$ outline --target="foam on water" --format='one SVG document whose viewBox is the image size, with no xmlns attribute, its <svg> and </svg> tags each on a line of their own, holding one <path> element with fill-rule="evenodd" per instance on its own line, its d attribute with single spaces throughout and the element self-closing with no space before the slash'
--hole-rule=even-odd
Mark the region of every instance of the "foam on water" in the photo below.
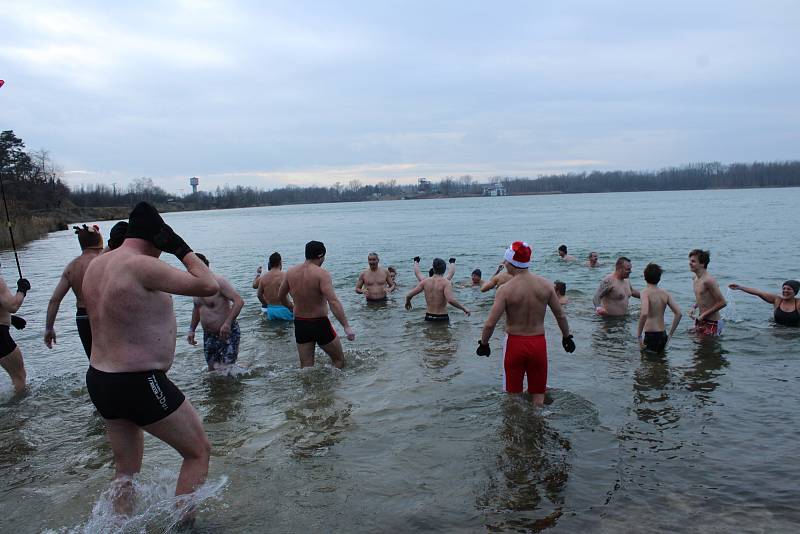
<svg viewBox="0 0 800 534">
<path fill-rule="evenodd" d="M 134 512 L 129 516 L 123 516 L 115 513 L 113 501 L 119 486 L 113 484 L 101 494 L 94 506 L 90 517 L 86 522 L 77 526 L 45 531 L 47 533 L 75 534 L 169 532 L 180 525 L 183 516 L 192 511 L 201 512 L 201 506 L 210 500 L 220 498 L 228 483 L 228 476 L 223 476 L 215 481 L 208 481 L 191 495 L 174 496 L 174 489 L 179 473 L 162 470 L 151 476 L 140 475 L 133 480 L 134 492 Z"/>
</svg>

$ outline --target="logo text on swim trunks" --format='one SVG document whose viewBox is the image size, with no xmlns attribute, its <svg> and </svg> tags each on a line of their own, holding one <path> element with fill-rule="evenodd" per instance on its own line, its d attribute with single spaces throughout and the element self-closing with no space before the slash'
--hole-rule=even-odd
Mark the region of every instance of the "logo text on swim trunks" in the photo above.
<svg viewBox="0 0 800 534">
<path fill-rule="evenodd" d="M 163 410 L 166 411 L 168 410 L 167 400 L 160 387 L 156 379 L 155 375 L 150 375 L 147 379 L 152 391 L 157 399 Z"/>
</svg>

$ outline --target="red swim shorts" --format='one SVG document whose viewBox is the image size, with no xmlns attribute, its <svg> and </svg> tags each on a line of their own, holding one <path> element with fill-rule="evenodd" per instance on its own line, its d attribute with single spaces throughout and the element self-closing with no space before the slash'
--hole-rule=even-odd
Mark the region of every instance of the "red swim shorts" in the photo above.
<svg viewBox="0 0 800 534">
<path fill-rule="evenodd" d="M 508 334 L 504 348 L 504 390 L 509 393 L 523 393 L 523 377 L 527 374 L 528 392 L 532 394 L 544 394 L 546 389 L 547 375 L 547 353 L 545 335 L 527 336 L 514 335 Z"/>
</svg>

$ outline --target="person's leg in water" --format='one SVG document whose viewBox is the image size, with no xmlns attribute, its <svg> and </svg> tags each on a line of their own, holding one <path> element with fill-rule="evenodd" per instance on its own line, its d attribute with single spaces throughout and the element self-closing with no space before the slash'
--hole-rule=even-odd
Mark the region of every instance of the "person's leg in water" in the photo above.
<svg viewBox="0 0 800 534">
<path fill-rule="evenodd" d="M 10 353 L 0 358 L 0 365 L 9 375 L 16 394 L 23 392 L 26 386 L 26 372 L 21 352 L 19 347 L 15 347 Z"/>
<path fill-rule="evenodd" d="M 345 361 L 341 341 L 338 335 L 334 340 L 327 344 L 320 347 L 328 354 L 334 367 L 341 369 L 345 366 Z"/>
<path fill-rule="evenodd" d="M 173 447 L 183 458 L 182 464 L 175 491 L 176 496 L 189 494 L 197 490 L 206 480 L 208 472 L 211 446 L 202 424 L 200 417 L 187 398 L 177 410 L 161 420 L 143 427 L 144 430 Z M 192 520 L 195 510 L 190 508 L 184 512 L 183 520 Z M 182 506 L 184 502 L 179 501 L 177 505 Z"/>
<path fill-rule="evenodd" d="M 297 346 L 300 363 L 301 368 L 309 367 L 313 367 L 315 363 L 315 352 L 316 342 L 310 342 L 306 343 L 297 343 Z"/>
<path fill-rule="evenodd" d="M 114 459 L 115 473 L 112 485 L 113 489 L 112 497 L 115 513 L 128 516 L 132 514 L 134 492 L 132 478 L 141 470 L 143 451 L 143 433 L 140 427 L 130 421 L 123 419 L 105 419 L 106 430 L 111 446 Z"/>
</svg>

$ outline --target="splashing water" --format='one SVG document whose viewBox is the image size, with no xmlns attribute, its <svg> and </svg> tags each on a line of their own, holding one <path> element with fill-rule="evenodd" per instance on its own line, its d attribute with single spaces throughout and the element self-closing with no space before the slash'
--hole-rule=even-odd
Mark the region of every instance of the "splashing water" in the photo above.
<svg viewBox="0 0 800 534">
<path fill-rule="evenodd" d="M 739 322 L 740 318 L 736 308 L 735 292 L 729 288 L 727 288 L 725 298 L 727 305 L 721 312 L 721 318 L 728 322 Z"/>
<path fill-rule="evenodd" d="M 174 491 L 178 472 L 160 471 L 151 478 L 141 475 L 133 479 L 134 499 L 134 511 L 128 516 L 118 515 L 114 509 L 114 497 L 120 490 L 120 484 L 112 484 L 110 488 L 103 492 L 92 510 L 91 516 L 85 524 L 73 527 L 47 531 L 49 533 L 71 534 L 168 532 L 182 524 L 182 519 L 191 512 L 199 512 L 202 504 L 211 499 L 219 499 L 228 483 L 228 476 L 223 476 L 215 481 L 208 481 L 192 494 L 175 496 Z"/>
</svg>

